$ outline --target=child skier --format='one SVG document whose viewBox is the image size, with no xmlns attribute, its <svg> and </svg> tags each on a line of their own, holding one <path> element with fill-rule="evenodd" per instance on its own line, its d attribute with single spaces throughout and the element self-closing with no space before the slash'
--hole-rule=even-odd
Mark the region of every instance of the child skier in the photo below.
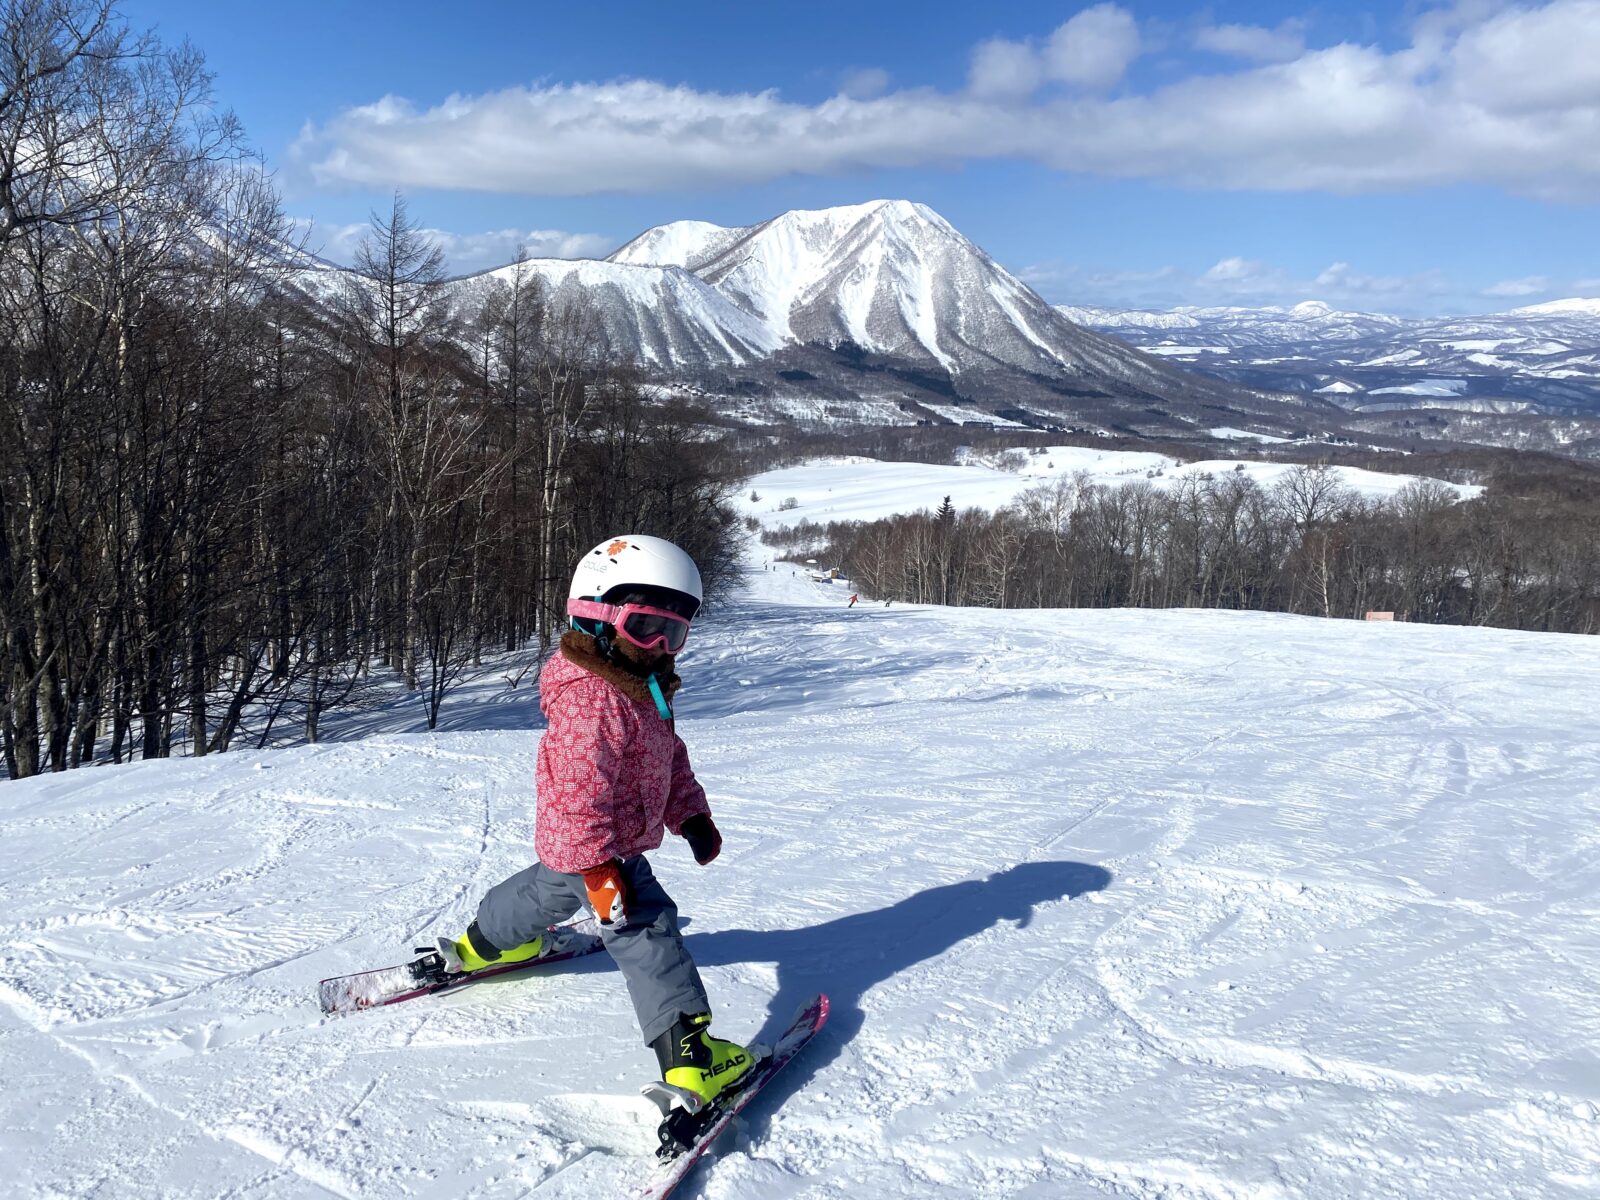
<svg viewBox="0 0 1600 1200">
<path fill-rule="evenodd" d="M 646 1044 L 655 1050 L 665 1083 L 709 1101 L 740 1082 L 755 1062 L 744 1046 L 709 1036 L 710 1008 L 700 977 L 679 933 L 676 906 L 655 877 L 643 853 L 661 846 L 664 829 L 686 839 L 699 865 L 717 858 L 722 841 L 673 722 L 670 700 L 679 684 L 672 656 L 682 649 L 703 596 L 698 568 L 684 550 L 658 537 L 627 535 L 607 540 L 582 558 L 572 579 L 567 608 L 572 625 L 540 676 L 540 704 L 549 722 L 537 758 L 536 863 L 489 890 L 463 937 L 439 941 L 450 970 L 467 971 L 537 958 L 545 949 L 544 929 L 570 917 L 586 902 L 599 918 L 602 940 L 624 975 Z"/>
</svg>

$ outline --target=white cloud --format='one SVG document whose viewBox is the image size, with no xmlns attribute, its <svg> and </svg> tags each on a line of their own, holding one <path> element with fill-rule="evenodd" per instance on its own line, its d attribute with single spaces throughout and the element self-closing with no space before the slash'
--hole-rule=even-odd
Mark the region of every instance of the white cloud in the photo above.
<svg viewBox="0 0 1600 1200">
<path fill-rule="evenodd" d="M 1490 297 L 1523 297 L 1547 293 L 1552 289 L 1552 281 L 1546 276 L 1529 276 L 1520 279 L 1504 280 L 1483 289 L 1483 295 Z"/>
<path fill-rule="evenodd" d="M 1043 73 L 1038 53 L 1029 44 L 997 38 L 980 43 L 973 51 L 968 80 L 969 89 L 973 95 L 986 98 L 1012 98 L 1030 96 L 1042 82 Z"/>
<path fill-rule="evenodd" d="M 1253 286 L 1270 277 L 1274 270 L 1261 262 L 1240 257 L 1230 257 L 1217 262 L 1200 277 L 1202 281 L 1232 288 Z"/>
<path fill-rule="evenodd" d="M 1230 255 L 1197 275 L 1170 265 L 1151 271 L 1106 271 L 1056 261 L 1024 267 L 1017 274 L 1052 302 L 1095 306 L 1163 309 L 1184 306 L 1289 306 L 1309 299 L 1357 310 L 1436 315 L 1444 308 L 1473 309 L 1475 293 L 1469 288 L 1455 286 L 1438 270 L 1402 276 L 1371 275 L 1356 270 L 1346 263 L 1335 263 L 1310 279 L 1272 263 Z"/>
<path fill-rule="evenodd" d="M 1194 43 L 1197 48 L 1215 53 L 1257 62 L 1283 62 L 1293 60 L 1305 52 L 1305 22 L 1294 18 L 1284 22 L 1274 29 L 1236 24 L 1202 26 L 1195 34 Z"/>
<path fill-rule="evenodd" d="M 852 68 L 844 72 L 840 80 L 839 93 L 856 100 L 872 99 L 887 91 L 890 81 L 890 75 L 885 69 L 873 67 Z"/>
<path fill-rule="evenodd" d="M 441 245 L 452 274 L 466 274 L 514 262 L 519 246 L 532 258 L 572 259 L 601 257 L 617 248 L 618 241 L 593 234 L 548 230 L 520 230 L 515 228 L 464 234 L 435 230 L 425 231 Z"/>
<path fill-rule="evenodd" d="M 1073 295 L 1073 289 L 1089 284 L 1096 288 L 1133 288 L 1178 283 L 1191 278 L 1174 266 L 1166 266 L 1153 271 L 1109 270 L 1092 270 L 1079 265 L 1056 262 L 1043 262 L 1018 268 L 1012 273 L 1044 295 Z"/>
<path fill-rule="evenodd" d="M 1505 114 L 1550 113 L 1600 105 L 1600 0 L 1566 0 L 1533 9 L 1519 7 L 1501 12 L 1463 31 L 1449 58 L 1450 81 L 1459 96 Z"/>
<path fill-rule="evenodd" d="M 1313 287 L 1332 294 L 1349 297 L 1377 297 L 1438 295 L 1449 288 L 1440 272 L 1432 271 L 1403 276 L 1371 275 L 1354 270 L 1347 262 L 1337 262 L 1320 272 L 1313 282 Z"/>
<path fill-rule="evenodd" d="M 972 95 L 987 99 L 1028 98 L 1047 80 L 1093 90 L 1105 90 L 1118 82 L 1142 49 L 1137 23 L 1128 11 L 1112 3 L 1103 3 L 1080 12 L 1055 29 L 1040 49 L 1032 40 L 1016 41 L 996 37 L 979 44 L 973 51 L 967 86 Z"/>
<path fill-rule="evenodd" d="M 468 274 L 513 262 L 520 246 L 530 257 L 567 259 L 601 257 L 618 247 L 618 241 L 595 234 L 547 230 L 504 229 L 463 234 L 433 229 L 421 229 L 421 233 L 442 248 L 450 274 Z M 294 224 L 306 238 L 308 250 L 343 265 L 351 264 L 357 247 L 370 228 L 368 223 L 326 224 L 297 219 Z"/>
<path fill-rule="evenodd" d="M 1083 91 L 1119 80 L 1141 44 L 1132 16 L 1113 4 L 1086 9 L 1060 27 L 1040 49 L 1028 41 L 992 40 L 975 49 L 968 89 L 909 88 L 878 95 L 838 95 L 813 105 L 786 102 L 776 92 L 716 93 L 644 80 L 525 87 L 447 99 L 425 110 L 395 96 L 344 112 L 305 132 L 293 151 L 292 163 L 322 184 L 455 188 L 552 195 L 738 185 L 783 177 L 1002 158 L 1028 160 L 1064 171 L 1202 187 L 1359 193 L 1464 183 L 1497 185 L 1523 194 L 1585 201 L 1600 198 L 1600 40 L 1600 0 L 1554 0 L 1536 7 L 1509 8 L 1495 0 L 1468 0 L 1418 17 L 1408 48 L 1347 44 L 1305 50 L 1290 60 L 1195 76 L 1140 92 L 1106 96 Z"/>
<path fill-rule="evenodd" d="M 1140 33 L 1133 16 L 1126 10 L 1113 3 L 1102 3 L 1077 14 L 1054 31 L 1044 51 L 1046 69 L 1051 78 L 1094 89 L 1109 88 L 1120 80 L 1141 49 Z"/>
</svg>

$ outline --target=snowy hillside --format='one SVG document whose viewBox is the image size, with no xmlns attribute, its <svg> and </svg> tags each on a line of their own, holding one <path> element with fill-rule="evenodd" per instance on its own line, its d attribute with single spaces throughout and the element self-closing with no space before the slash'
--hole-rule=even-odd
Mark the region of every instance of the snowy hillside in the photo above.
<svg viewBox="0 0 1600 1200">
<path fill-rule="evenodd" d="M 1283 308 L 1185 307 L 1165 312 L 1057 306 L 1068 319 L 1116 336 L 1151 353 L 1242 383 L 1337 397 L 1344 407 L 1366 411 L 1397 407 L 1447 407 L 1461 412 L 1504 413 L 1535 411 L 1600 417 L 1600 300 L 1578 298 L 1519 308 L 1503 313 L 1425 320 L 1337 310 L 1316 301 Z M 1436 385 L 1441 378 L 1454 382 L 1447 391 Z M 1418 398 L 1397 406 L 1395 396 Z"/>
<path fill-rule="evenodd" d="M 947 495 L 958 510 L 975 507 L 994 512 L 1015 500 L 1024 490 L 1083 474 L 1090 483 L 1110 487 L 1142 481 L 1166 489 L 1187 477 L 1241 472 L 1267 488 L 1296 468 L 1293 464 L 1240 460 L 1216 460 L 1187 463 L 1156 453 L 1059 446 L 1028 456 L 1019 470 L 1005 470 L 978 460 L 959 465 L 880 461 L 861 457 L 811 461 L 799 466 L 775 469 L 755 476 L 736 499 L 744 512 L 770 526 L 789 526 L 802 522 L 871 520 L 890 512 L 937 509 Z M 1342 484 L 1373 498 L 1391 498 L 1418 477 L 1337 466 L 1329 468 Z M 1481 486 L 1448 484 L 1463 500 L 1482 493 Z M 761 499 L 749 500 L 752 491 Z"/>
<path fill-rule="evenodd" d="M 1600 641 L 1576 637 L 1193 611 L 1011 612 L 845 606 L 848 588 L 754 566 L 741 595 L 703 622 L 684 657 L 680 726 L 728 841 L 721 860 L 701 870 L 678 843 L 653 856 L 675 897 L 726 1034 L 771 1033 L 816 988 L 833 994 L 832 1024 L 685 1188 L 695 1198 L 1131 1197 L 1200 1200 L 1401 1196 L 1445 1200 L 1581 1198 L 1600 1190 L 1600 963 L 1593 932 L 1600 913 L 1600 739 L 1583 701 L 1600 667 Z M 322 1019 L 313 997 L 320 976 L 392 961 L 431 937 L 461 930 L 483 889 L 530 860 L 535 716 L 527 684 L 441 735 L 381 733 L 359 741 L 80 771 L 0 785 L 0 1136 L 12 1197 L 626 1197 L 653 1143 L 653 1110 L 633 1093 L 654 1068 L 607 958 L 348 1018 Z"/>
<path fill-rule="evenodd" d="M 537 259 L 524 262 L 521 269 L 541 279 L 549 301 L 558 306 L 582 298 L 598 312 L 609 348 L 648 368 L 688 369 L 708 366 L 742 365 L 762 359 L 784 344 L 769 329 L 692 274 L 676 268 L 625 266 L 600 261 Z M 469 278 L 454 285 L 460 295 L 468 297 L 483 290 L 493 279 L 513 283 L 517 269 L 514 265 Z"/>
<path fill-rule="evenodd" d="M 1090 328 L 1135 331 L 1181 331 L 1175 336 L 1190 337 L 1185 331 L 1201 330 L 1200 340 L 1215 341 L 1230 349 L 1280 344 L 1286 342 L 1342 342 L 1368 336 L 1381 335 L 1409 327 L 1413 322 L 1389 315 L 1341 311 L 1319 301 L 1307 301 L 1288 307 L 1182 307 L 1168 311 L 1124 310 L 1057 305 L 1059 312 Z M 1149 339 L 1140 337 L 1141 345 Z"/>
</svg>

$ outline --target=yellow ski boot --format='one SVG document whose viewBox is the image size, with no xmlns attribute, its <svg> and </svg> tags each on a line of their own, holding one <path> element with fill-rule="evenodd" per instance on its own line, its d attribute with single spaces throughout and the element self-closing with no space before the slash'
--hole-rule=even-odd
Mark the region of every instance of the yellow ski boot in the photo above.
<svg viewBox="0 0 1600 1200">
<path fill-rule="evenodd" d="M 670 1089 L 693 1093 L 704 1104 L 737 1087 L 757 1062 L 756 1056 L 745 1046 L 710 1036 L 708 1029 L 711 1019 L 709 1012 L 694 1015 L 682 1014 L 676 1024 L 652 1043 L 660 1064 L 664 1081 Z"/>
<path fill-rule="evenodd" d="M 444 959 L 446 972 L 450 974 L 474 972 L 489 967 L 515 964 L 539 957 L 544 951 L 547 938 L 542 934 L 531 941 L 518 946 L 503 950 L 495 946 L 487 939 L 474 921 L 460 939 L 440 938 L 438 942 L 439 952 Z"/>
</svg>

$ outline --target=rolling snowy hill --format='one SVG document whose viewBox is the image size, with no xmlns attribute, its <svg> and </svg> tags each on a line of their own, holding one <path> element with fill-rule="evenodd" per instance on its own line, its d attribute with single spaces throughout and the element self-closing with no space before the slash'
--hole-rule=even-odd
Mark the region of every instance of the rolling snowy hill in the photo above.
<svg viewBox="0 0 1600 1200">
<path fill-rule="evenodd" d="M 833 1023 L 689 1184 L 692 1197 L 1126 1197 L 1200 1200 L 1399 1196 L 1446 1200 L 1578 1198 L 1600 1189 L 1600 953 L 1599 737 L 1582 699 L 1600 668 L 1600 642 L 1578 637 L 1195 611 L 995 611 L 845 606 L 848 589 L 755 563 L 738 598 L 704 620 L 684 657 L 679 725 L 728 841 L 720 861 L 701 870 L 678 843 L 653 856 L 682 910 L 723 1031 L 744 1038 L 775 1029 L 813 989 L 832 992 Z M 322 1019 L 313 998 L 318 977 L 397 959 L 412 945 L 463 927 L 484 888 L 530 860 L 536 715 L 527 683 L 452 714 L 453 733 L 384 733 L 311 747 L 77 771 L 0 785 L 0 1149 L 14 1197 L 625 1197 L 653 1143 L 653 1111 L 634 1091 L 652 1071 L 618 977 L 603 955 L 554 972 L 343 1019 Z"/>
<path fill-rule="evenodd" d="M 1137 482 L 1164 489 L 1192 476 L 1241 473 L 1267 488 L 1296 468 L 1293 464 L 1242 460 L 1182 461 L 1156 453 L 1059 446 L 1026 457 L 1018 469 L 1005 469 L 975 458 L 956 465 L 882 461 L 861 457 L 809 461 L 801 465 L 770 470 L 755 476 L 735 499 L 746 516 L 752 516 L 768 527 L 787 527 L 806 521 L 825 524 L 831 521 L 869 520 L 894 511 L 936 510 L 946 496 L 959 511 L 974 507 L 993 512 L 1013 502 L 1024 490 L 1082 475 L 1092 484 L 1114 487 Z M 1334 466 L 1330 469 L 1341 484 L 1371 498 L 1392 498 L 1419 476 Z M 1483 493 L 1480 486 L 1447 484 L 1463 500 Z"/>
<path fill-rule="evenodd" d="M 1427 408 L 1437 425 L 1431 434 L 1493 444 L 1600 456 L 1600 299 L 1569 299 L 1484 315 L 1425 320 L 1340 311 L 1315 301 L 1284 308 L 1183 308 L 1162 312 L 1057 306 L 1067 318 L 1170 360 L 1249 387 L 1306 393 L 1331 400 L 1354 413 L 1343 424 L 1354 431 L 1387 432 L 1417 423 L 1376 414 Z"/>
</svg>

